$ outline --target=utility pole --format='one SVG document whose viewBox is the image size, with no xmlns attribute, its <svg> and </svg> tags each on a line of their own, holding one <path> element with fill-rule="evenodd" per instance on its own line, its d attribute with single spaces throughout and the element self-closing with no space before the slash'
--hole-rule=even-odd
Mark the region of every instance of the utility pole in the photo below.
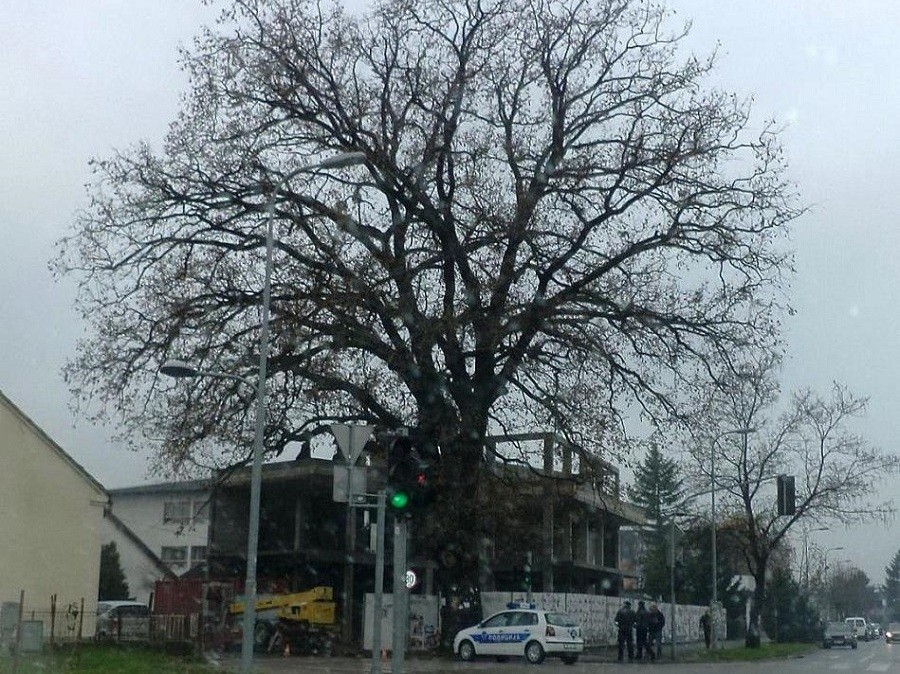
<svg viewBox="0 0 900 674">
<path fill-rule="evenodd" d="M 376 549 L 375 581 L 373 615 L 373 640 L 371 674 L 381 674 L 382 669 L 381 664 L 384 572 L 384 560 L 385 554 L 384 547 L 386 507 L 386 497 L 385 490 L 380 490 L 377 496 Z"/>
<path fill-rule="evenodd" d="M 345 643 L 350 643 L 353 638 L 353 608 L 355 604 L 355 566 L 356 544 L 357 513 L 352 498 L 348 497 L 346 516 L 345 541 L 346 556 L 344 566 L 342 626 L 342 637 Z M 354 481 L 354 466 L 351 462 L 348 467 L 348 492 L 352 492 Z M 352 438 L 353 427 L 351 427 L 351 436 Z"/>
<path fill-rule="evenodd" d="M 397 514 L 394 519 L 393 600 L 392 674 L 406 674 L 405 655 L 409 623 L 408 590 L 406 586 L 408 519 L 404 514 Z"/>
<path fill-rule="evenodd" d="M 526 558 L 524 572 L 524 580 L 526 588 L 526 602 L 531 603 L 533 598 L 532 587 L 532 552 L 528 551 L 526 554 Z"/>
<path fill-rule="evenodd" d="M 670 645 L 671 651 L 671 658 L 674 663 L 676 653 L 676 648 L 675 644 L 676 636 L 676 630 L 675 626 L 676 622 L 675 583 L 675 520 L 673 516 L 670 526 L 670 606 L 671 641 Z"/>
</svg>

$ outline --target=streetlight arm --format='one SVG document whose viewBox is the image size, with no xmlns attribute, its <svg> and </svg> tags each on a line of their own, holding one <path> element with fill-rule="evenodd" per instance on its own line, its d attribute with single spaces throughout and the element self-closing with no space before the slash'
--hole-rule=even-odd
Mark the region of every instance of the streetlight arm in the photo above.
<svg viewBox="0 0 900 674">
<path fill-rule="evenodd" d="M 268 199 L 265 205 L 265 211 L 272 213 L 278 194 L 289 181 L 301 174 L 319 170 L 325 170 L 359 165 L 365 163 L 366 155 L 362 152 L 355 151 L 336 154 L 319 161 L 299 166 L 280 176 L 275 180 L 267 185 L 268 189 L 259 188 L 259 192 L 267 195 Z M 260 162 L 256 167 L 263 172 L 268 173 L 267 169 Z"/>
<path fill-rule="evenodd" d="M 186 378 L 205 377 L 235 380 L 256 389 L 257 385 L 255 381 L 241 376 L 224 372 L 201 370 L 194 367 L 185 361 L 177 360 L 170 360 L 163 363 L 159 369 L 160 373 L 173 378 Z"/>
<path fill-rule="evenodd" d="M 252 379 L 232 374 L 221 372 L 198 370 L 196 375 L 199 376 L 213 378 L 234 380 L 244 384 L 254 389 L 254 391 L 257 387 L 257 383 Z"/>
</svg>

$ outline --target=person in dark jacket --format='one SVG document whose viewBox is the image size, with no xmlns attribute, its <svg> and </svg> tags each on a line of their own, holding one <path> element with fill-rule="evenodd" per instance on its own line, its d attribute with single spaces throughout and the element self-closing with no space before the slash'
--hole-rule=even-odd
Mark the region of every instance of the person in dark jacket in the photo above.
<svg viewBox="0 0 900 674">
<path fill-rule="evenodd" d="M 700 617 L 700 624 L 704 637 L 706 648 L 709 649 L 711 644 L 711 618 L 708 610 Z"/>
<path fill-rule="evenodd" d="M 615 622 L 617 629 L 618 661 L 623 661 L 624 652 L 627 646 L 628 661 L 632 661 L 634 657 L 634 648 L 633 631 L 636 618 L 636 613 L 632 609 L 630 601 L 625 601 L 622 607 L 615 615 Z"/>
<path fill-rule="evenodd" d="M 648 623 L 648 614 L 644 601 L 639 601 L 636 613 L 635 627 L 636 629 L 636 659 L 639 661 L 643 659 L 644 650 L 647 645 Z"/>
<path fill-rule="evenodd" d="M 651 603 L 647 618 L 649 642 L 647 650 L 650 655 L 651 661 L 661 657 L 662 639 L 662 634 L 665 623 L 665 617 L 659 609 L 656 603 Z"/>
</svg>

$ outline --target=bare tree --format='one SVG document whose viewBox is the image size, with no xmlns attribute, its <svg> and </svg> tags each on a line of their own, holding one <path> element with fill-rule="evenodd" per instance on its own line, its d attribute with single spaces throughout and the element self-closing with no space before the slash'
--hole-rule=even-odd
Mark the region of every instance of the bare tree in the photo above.
<svg viewBox="0 0 900 674">
<path fill-rule="evenodd" d="M 766 578 L 775 554 L 785 548 L 787 534 L 798 522 L 811 523 L 829 521 L 848 523 L 893 514 L 893 502 L 879 499 L 874 485 L 900 468 L 900 458 L 873 447 L 852 429 L 855 422 L 865 414 L 866 400 L 851 393 L 846 387 L 835 383 L 827 398 L 807 389 L 794 394 L 778 415 L 780 357 L 772 352 L 730 367 L 694 418 L 700 419 L 691 448 L 701 485 L 711 484 L 711 455 L 715 453 L 716 487 L 724 502 L 724 508 L 740 526 L 731 528 L 729 540 L 739 549 L 756 583 L 747 634 L 747 646 L 759 646 L 759 617 L 767 601 Z M 778 516 L 774 478 L 783 474 L 796 477 L 795 513 Z"/>
<path fill-rule="evenodd" d="M 246 461 L 249 393 L 228 380 L 202 379 L 158 393 L 157 366 L 169 357 L 185 357 L 205 368 L 246 374 L 257 354 L 263 207 L 277 185 L 277 245 L 273 288 L 273 343 L 267 448 L 274 453 L 332 420 L 363 420 L 380 426 L 417 425 L 442 448 L 443 476 L 452 487 L 478 480 L 488 430 L 553 425 L 585 453 L 615 448 L 624 409 L 637 404 L 650 414 L 673 411 L 676 391 L 703 369 L 711 355 L 771 340 L 781 280 L 792 262 L 783 244 L 787 225 L 798 213 L 774 128 L 748 133 L 749 104 L 731 94 L 703 86 L 714 60 L 679 56 L 680 31 L 667 28 L 668 15 L 653 3 L 627 0 L 545 2 L 538 0 L 383 0 L 363 15 L 307 0 L 240 0 L 183 55 L 193 86 L 160 152 L 145 144 L 96 162 L 90 204 L 61 248 L 57 266 L 82 278 L 79 306 L 93 328 L 67 372 L 78 397 L 122 416 L 127 434 L 159 443 L 161 466 Z M 312 158 L 340 151 L 364 152 L 365 167 L 292 179 L 292 170 Z"/>
</svg>

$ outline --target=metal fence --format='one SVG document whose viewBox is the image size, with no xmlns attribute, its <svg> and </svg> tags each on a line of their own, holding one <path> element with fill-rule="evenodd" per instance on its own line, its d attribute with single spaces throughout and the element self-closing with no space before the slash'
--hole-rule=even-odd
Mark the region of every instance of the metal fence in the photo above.
<svg viewBox="0 0 900 674">
<path fill-rule="evenodd" d="M 88 603 L 85 599 L 69 602 L 59 602 L 53 596 L 48 604 L 30 603 L 26 597 L 23 603 L 15 602 L 0 602 L 0 648 L 8 652 L 24 652 L 40 650 L 46 645 L 51 646 L 98 641 L 110 643 L 129 642 L 153 644 L 162 643 L 197 643 L 202 638 L 200 614 L 180 615 L 176 614 L 122 615 L 98 614 L 96 602 Z"/>
</svg>

